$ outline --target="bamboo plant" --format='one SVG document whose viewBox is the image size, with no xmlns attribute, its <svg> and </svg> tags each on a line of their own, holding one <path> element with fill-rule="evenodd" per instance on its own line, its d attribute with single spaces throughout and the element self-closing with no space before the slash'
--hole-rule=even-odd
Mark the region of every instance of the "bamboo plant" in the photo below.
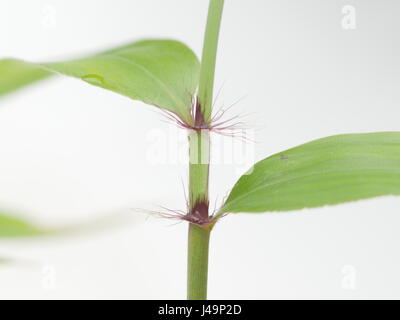
<svg viewBox="0 0 400 320">
<path fill-rule="evenodd" d="M 215 69 L 219 34 L 224 0 L 210 0 L 201 64 L 194 52 L 181 42 L 170 40 L 144 40 L 76 60 L 46 63 L 32 63 L 14 59 L 0 60 L 0 95 L 4 95 L 31 83 L 58 74 L 75 77 L 95 86 L 115 92 L 156 107 L 164 111 L 188 133 L 189 159 L 189 188 L 187 213 L 178 218 L 189 222 L 188 241 L 187 299 L 206 299 L 210 234 L 221 217 L 231 213 L 253 213 L 289 211 L 335 204 L 386 195 L 400 195 L 400 132 L 385 132 L 358 134 L 343 134 L 319 139 L 270 156 L 257 163 L 236 182 L 226 200 L 213 215 L 209 209 L 209 179 L 210 133 L 218 127 L 212 108 Z"/>
</svg>

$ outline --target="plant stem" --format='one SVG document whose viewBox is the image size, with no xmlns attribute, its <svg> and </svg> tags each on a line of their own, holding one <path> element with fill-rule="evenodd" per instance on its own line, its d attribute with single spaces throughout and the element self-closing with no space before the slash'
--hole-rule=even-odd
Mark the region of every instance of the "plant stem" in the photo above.
<svg viewBox="0 0 400 320">
<path fill-rule="evenodd" d="M 191 223 L 189 226 L 189 235 L 188 239 L 189 243 L 188 248 L 188 273 L 187 296 L 188 300 L 207 300 L 208 261 L 210 232 L 210 230 Z"/>
<path fill-rule="evenodd" d="M 210 143 L 209 130 L 200 130 L 198 131 L 192 131 L 189 136 L 189 153 L 190 157 L 189 170 L 189 205 L 190 214 L 195 217 L 204 221 L 208 220 L 208 194 Z M 190 300 L 205 300 L 207 297 L 208 257 L 209 246 L 210 228 L 204 227 L 191 223 L 189 224 L 188 247 L 188 259 L 187 298 Z"/>
<path fill-rule="evenodd" d="M 189 215 L 199 221 L 199 225 L 192 223 L 189 224 L 188 244 L 188 257 L 187 298 L 190 300 L 207 300 L 208 259 L 209 251 L 209 242 L 212 225 L 202 223 L 209 221 L 209 212 L 208 208 L 209 204 L 208 196 L 209 174 L 210 146 L 210 133 L 208 129 L 191 131 L 189 135 L 189 153 L 190 157 L 189 170 Z M 209 10 L 205 35 L 201 68 L 198 100 L 201 112 L 200 113 L 202 120 L 209 124 L 211 118 L 215 68 L 220 25 L 223 10 L 224 0 L 210 0 Z M 198 119 L 194 119 L 196 124 Z"/>
<path fill-rule="evenodd" d="M 210 0 L 208 16 L 204 42 L 201 66 L 200 74 L 199 93 L 199 99 L 206 122 L 209 123 L 211 118 L 214 83 L 214 78 L 218 43 L 221 20 L 224 4 L 224 0 Z"/>
<path fill-rule="evenodd" d="M 209 171 L 210 149 L 210 136 L 208 130 L 200 130 L 196 131 L 192 131 L 189 135 L 189 156 L 190 160 L 189 167 L 189 203 L 191 210 L 200 202 L 208 201 L 208 191 Z"/>
</svg>

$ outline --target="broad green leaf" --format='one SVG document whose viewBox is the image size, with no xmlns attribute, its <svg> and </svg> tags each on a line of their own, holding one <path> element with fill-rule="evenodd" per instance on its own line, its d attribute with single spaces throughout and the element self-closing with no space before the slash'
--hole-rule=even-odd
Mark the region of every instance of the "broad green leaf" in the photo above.
<svg viewBox="0 0 400 320">
<path fill-rule="evenodd" d="M 274 155 L 259 162 L 246 174 L 242 176 L 233 188 L 219 214 L 231 212 L 252 212 L 285 211 L 336 204 L 345 202 L 386 195 L 400 195 L 400 132 L 383 132 L 381 133 L 355 134 L 339 135 L 316 140 Z"/>
<path fill-rule="evenodd" d="M 24 220 L 6 215 L 0 213 L 0 238 L 8 238 L 25 237 L 29 237 L 43 235 L 47 234 L 47 231 L 40 229 L 34 225 Z"/>
<path fill-rule="evenodd" d="M 198 86 L 199 70 L 199 62 L 195 54 L 185 45 L 177 41 L 169 40 L 144 40 L 91 56 L 86 58 L 62 62 L 33 64 L 17 60 L 6 60 L 1 63 L 0 68 L 5 63 L 7 72 L 3 73 L 3 69 L 0 69 L 0 93 L 24 85 L 42 77 L 38 73 L 35 79 L 31 74 L 38 72 L 37 67 L 42 68 L 45 76 L 50 72 L 57 73 L 81 79 L 88 83 L 158 107 L 169 111 L 177 115 L 186 122 L 191 123 L 191 108 L 192 98 Z M 23 75 L 25 69 L 27 75 L 26 79 Z"/>
</svg>

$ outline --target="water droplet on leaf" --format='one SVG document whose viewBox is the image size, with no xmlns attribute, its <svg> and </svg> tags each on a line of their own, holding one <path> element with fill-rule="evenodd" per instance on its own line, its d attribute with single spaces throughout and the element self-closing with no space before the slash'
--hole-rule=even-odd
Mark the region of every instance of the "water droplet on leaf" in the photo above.
<svg viewBox="0 0 400 320">
<path fill-rule="evenodd" d="M 93 85 L 99 86 L 103 86 L 105 82 L 104 78 L 98 75 L 94 74 L 90 74 L 83 76 L 81 79 Z"/>
</svg>

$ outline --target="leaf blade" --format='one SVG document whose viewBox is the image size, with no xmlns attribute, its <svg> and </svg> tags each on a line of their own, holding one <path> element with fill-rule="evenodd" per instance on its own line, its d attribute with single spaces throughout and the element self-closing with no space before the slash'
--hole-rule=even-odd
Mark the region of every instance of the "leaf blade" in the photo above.
<svg viewBox="0 0 400 320">
<path fill-rule="evenodd" d="M 54 73 L 65 75 L 81 79 L 88 83 L 123 95 L 135 100 L 139 100 L 166 110 L 175 114 L 185 121 L 191 124 L 191 102 L 197 88 L 199 75 L 200 65 L 196 56 L 187 46 L 180 42 L 172 40 L 143 40 L 84 58 L 61 62 L 34 64 L 12 59 L 14 65 L 19 63 L 19 69 L 26 68 L 27 72 L 33 69 L 41 68 L 45 74 Z M 0 68 L 0 79 L 5 77 Z M 5 89 L 0 90 L 6 92 L 7 88 L 4 84 Z M 15 75 L 18 80 L 17 71 Z M 10 72 L 7 77 L 11 77 Z M 20 87 L 24 86 L 23 82 Z"/>
<path fill-rule="evenodd" d="M 44 70 L 40 67 L 19 60 L 13 59 L 4 59 L 0 61 L 0 97 L 18 90 L 30 84 L 47 78 L 51 76 L 51 72 Z"/>
<path fill-rule="evenodd" d="M 286 211 L 330 205 L 387 195 L 400 195 L 400 132 L 382 132 L 378 133 L 340 135 L 319 139 L 271 156 L 257 163 L 250 175 L 243 175 L 235 185 L 219 213 L 238 212 L 253 212 Z"/>
<path fill-rule="evenodd" d="M 30 237 L 34 237 L 47 234 L 48 232 L 39 228 L 38 227 L 23 219 L 14 217 L 0 213 L 0 238 L 13 238 Z"/>
</svg>

